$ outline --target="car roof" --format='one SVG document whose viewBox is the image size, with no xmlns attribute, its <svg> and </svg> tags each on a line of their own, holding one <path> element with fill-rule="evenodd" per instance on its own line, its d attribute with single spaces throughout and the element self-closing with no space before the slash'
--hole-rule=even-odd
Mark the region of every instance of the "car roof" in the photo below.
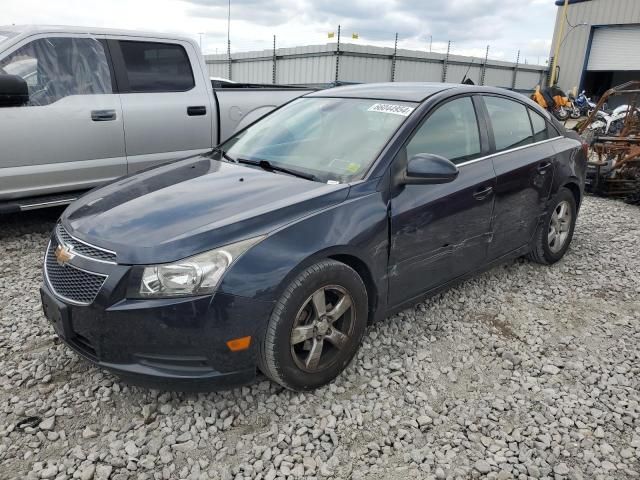
<svg viewBox="0 0 640 480">
<path fill-rule="evenodd" d="M 529 98 L 521 94 L 502 88 L 449 83 L 425 82 L 388 82 L 384 83 L 372 83 L 341 86 L 318 91 L 307 95 L 309 97 L 327 97 L 360 98 L 399 101 L 421 102 L 435 94 L 448 90 L 452 95 L 463 93 L 492 93 L 507 96 L 521 100 Z"/>
<path fill-rule="evenodd" d="M 389 82 L 385 83 L 371 83 L 342 86 L 327 89 L 312 93 L 306 96 L 315 97 L 328 97 L 361 98 L 403 101 L 419 102 L 432 95 L 438 92 L 454 87 L 456 84 L 421 82 Z"/>
<path fill-rule="evenodd" d="M 97 35 L 126 36 L 135 36 L 139 37 L 185 41 L 193 43 L 194 39 L 178 34 L 160 32 L 133 30 L 104 28 L 83 26 L 47 25 L 0 25 L 0 31 L 12 32 L 22 36 L 27 36 L 39 33 L 49 33 L 58 34 L 63 33 Z"/>
</svg>

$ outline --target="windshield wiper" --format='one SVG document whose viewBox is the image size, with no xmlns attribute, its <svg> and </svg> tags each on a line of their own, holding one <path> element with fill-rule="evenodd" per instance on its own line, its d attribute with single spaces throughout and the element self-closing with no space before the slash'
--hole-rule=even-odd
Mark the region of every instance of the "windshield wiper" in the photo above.
<svg viewBox="0 0 640 480">
<path fill-rule="evenodd" d="M 239 158 L 235 161 L 238 163 L 251 165 L 260 167 L 264 170 L 269 171 L 275 171 L 284 173 L 301 178 L 314 181 L 318 179 L 315 175 L 304 173 L 296 170 L 283 167 L 273 164 L 267 160 L 254 160 Z"/>
<path fill-rule="evenodd" d="M 215 152 L 219 152 L 225 160 L 226 160 L 232 163 L 237 163 L 239 162 L 235 159 L 229 156 L 223 149 L 219 147 L 216 147 L 212 150 Z"/>
</svg>

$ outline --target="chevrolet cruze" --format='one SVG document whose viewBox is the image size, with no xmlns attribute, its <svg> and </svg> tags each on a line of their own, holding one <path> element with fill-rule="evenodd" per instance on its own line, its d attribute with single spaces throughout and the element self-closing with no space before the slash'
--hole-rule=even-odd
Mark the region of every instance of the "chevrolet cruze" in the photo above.
<svg viewBox="0 0 640 480">
<path fill-rule="evenodd" d="M 143 171 L 92 191 L 69 206 L 54 229 L 45 256 L 41 295 L 45 314 L 66 344 L 85 358 L 128 379 L 161 387 L 206 389 L 250 382 L 259 371 L 284 386 L 296 390 L 312 389 L 330 382 L 344 369 L 356 353 L 368 325 L 451 284 L 508 259 L 525 255 L 537 263 L 552 264 L 561 259 L 569 247 L 583 194 L 586 163 L 585 145 L 531 101 L 519 94 L 496 88 L 424 83 L 350 85 L 316 92 L 290 102 L 237 134 L 211 152 Z"/>
</svg>

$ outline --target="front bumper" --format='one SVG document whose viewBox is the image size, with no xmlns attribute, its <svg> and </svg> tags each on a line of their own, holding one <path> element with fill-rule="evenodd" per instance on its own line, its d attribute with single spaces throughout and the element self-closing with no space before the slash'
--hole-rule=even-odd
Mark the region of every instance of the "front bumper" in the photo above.
<svg viewBox="0 0 640 480">
<path fill-rule="evenodd" d="M 139 300 L 125 299 L 110 303 L 109 298 L 123 288 L 115 288 L 114 293 L 106 290 L 110 282 L 106 282 L 95 302 L 90 305 L 76 305 L 57 297 L 46 280 L 40 291 L 44 313 L 58 335 L 69 347 L 88 360 L 123 377 L 129 382 L 157 388 L 181 390 L 213 390 L 247 383 L 255 379 L 257 360 L 257 344 L 272 308 L 273 304 L 221 293 L 199 297 Z M 249 349 L 232 353 L 226 345 L 226 341 L 248 335 L 252 337 Z"/>
</svg>

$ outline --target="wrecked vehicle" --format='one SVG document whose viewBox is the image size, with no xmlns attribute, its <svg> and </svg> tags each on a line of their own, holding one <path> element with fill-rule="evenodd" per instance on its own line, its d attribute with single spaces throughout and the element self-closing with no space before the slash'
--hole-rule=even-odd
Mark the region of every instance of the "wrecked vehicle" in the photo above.
<svg viewBox="0 0 640 480">
<path fill-rule="evenodd" d="M 258 369 L 271 379 L 293 390 L 313 389 L 331 381 L 343 371 L 358 350 L 367 325 L 490 266 L 525 254 L 538 263 L 551 264 L 561 259 L 569 247 L 583 195 L 586 157 L 578 135 L 567 131 L 537 105 L 519 94 L 496 88 L 446 84 L 392 83 L 340 87 L 311 93 L 280 108 L 233 136 L 210 153 L 146 170 L 86 194 L 65 211 L 51 236 L 44 264 L 44 283 L 41 289 L 44 312 L 66 344 L 85 358 L 134 382 L 179 389 L 209 389 L 252 381 Z"/>
</svg>

